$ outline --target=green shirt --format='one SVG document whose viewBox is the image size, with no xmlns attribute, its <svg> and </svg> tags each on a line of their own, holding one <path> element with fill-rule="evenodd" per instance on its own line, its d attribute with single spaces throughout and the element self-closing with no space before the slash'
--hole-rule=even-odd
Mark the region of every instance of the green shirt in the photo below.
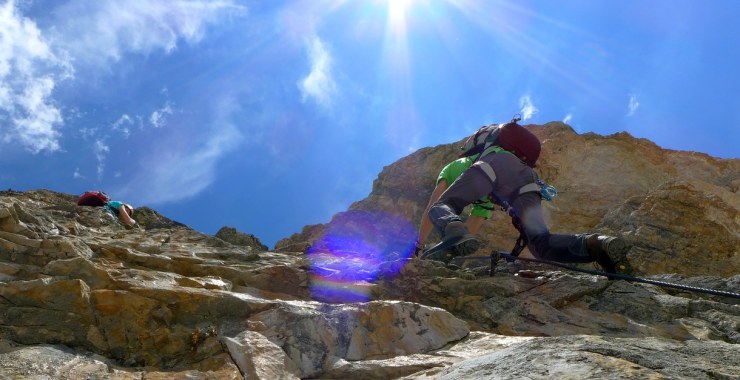
<svg viewBox="0 0 740 380">
<path fill-rule="evenodd" d="M 466 170 L 475 162 L 474 157 L 464 157 L 451 162 L 442 169 L 438 176 L 436 183 L 438 184 L 442 179 L 446 180 L 448 187 Z M 488 219 L 491 215 L 492 211 L 495 207 L 486 197 L 480 199 L 485 203 L 478 204 L 474 204 L 470 214 L 472 216 L 482 217 Z"/>
</svg>

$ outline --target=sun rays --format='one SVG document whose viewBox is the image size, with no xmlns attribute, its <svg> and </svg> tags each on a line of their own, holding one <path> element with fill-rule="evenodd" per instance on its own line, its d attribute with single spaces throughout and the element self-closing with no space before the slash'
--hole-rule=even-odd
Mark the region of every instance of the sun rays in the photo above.
<svg viewBox="0 0 740 380">
<path fill-rule="evenodd" d="M 452 56 L 452 52 L 459 52 L 459 42 L 451 31 L 462 27 L 461 22 L 480 31 L 478 37 L 486 43 L 479 46 L 480 51 L 493 50 L 492 56 L 519 62 L 538 73 L 546 80 L 562 86 L 564 91 L 574 91 L 585 92 L 602 99 L 607 97 L 581 69 L 592 61 L 584 61 L 576 53 L 563 48 L 564 40 L 582 40 L 593 45 L 598 38 L 553 16 L 540 12 L 525 4 L 506 0 L 479 1 L 475 0 L 384 0 L 386 15 L 386 34 L 384 39 L 383 58 L 388 69 L 392 71 L 389 75 L 394 85 L 404 94 L 403 87 L 412 85 L 409 78 L 413 76 L 414 65 L 418 63 L 412 53 L 417 31 L 413 26 L 436 30 L 441 46 L 451 53 L 450 62 L 469 62 L 470 52 L 464 57 Z M 515 98 L 523 94 L 511 94 Z M 439 17 L 428 17 L 435 14 Z"/>
<path fill-rule="evenodd" d="M 354 76 L 343 76 L 358 55 L 366 57 L 361 74 L 375 78 L 375 87 L 368 92 L 386 109 L 384 137 L 399 151 L 413 150 L 427 133 L 424 120 L 431 112 L 423 107 L 444 97 L 431 94 L 467 89 L 488 98 L 480 101 L 499 108 L 515 108 L 519 98 L 526 95 L 539 98 L 528 86 L 537 82 L 545 82 L 560 89 L 563 94 L 589 94 L 590 98 L 605 102 L 602 77 L 608 74 L 609 62 L 605 57 L 592 55 L 583 46 L 599 46 L 601 41 L 566 21 L 551 8 L 506 0 L 320 0 L 298 2 L 285 10 L 292 16 L 286 32 L 296 38 L 312 38 L 325 44 L 332 68 L 326 75 L 311 79 L 336 79 L 336 95 L 348 86 L 353 86 Z M 456 78 L 448 88 L 440 88 L 444 78 Z M 359 51 L 359 46 L 367 46 L 371 50 Z M 594 68 L 606 68 L 595 73 Z M 470 101 L 475 102 L 474 96 L 471 92 Z"/>
<path fill-rule="evenodd" d="M 406 14 L 407 10 L 410 10 L 414 1 L 412 0 L 387 0 L 388 14 L 388 24 L 391 29 L 397 32 L 405 33 L 406 21 Z"/>
</svg>

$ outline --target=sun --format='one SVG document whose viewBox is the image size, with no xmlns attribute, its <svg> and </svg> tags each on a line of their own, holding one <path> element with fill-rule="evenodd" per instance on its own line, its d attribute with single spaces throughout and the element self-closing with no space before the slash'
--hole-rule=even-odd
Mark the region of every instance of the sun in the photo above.
<svg viewBox="0 0 740 380">
<path fill-rule="evenodd" d="M 393 13 L 404 12 L 411 6 L 414 1 L 415 0 L 386 0 L 388 4 L 388 8 L 390 13 Z"/>
<path fill-rule="evenodd" d="M 411 7 L 414 0 L 387 0 L 388 18 L 388 22 L 391 29 L 395 31 L 401 31 L 405 30 L 406 18 L 406 13 Z"/>
</svg>

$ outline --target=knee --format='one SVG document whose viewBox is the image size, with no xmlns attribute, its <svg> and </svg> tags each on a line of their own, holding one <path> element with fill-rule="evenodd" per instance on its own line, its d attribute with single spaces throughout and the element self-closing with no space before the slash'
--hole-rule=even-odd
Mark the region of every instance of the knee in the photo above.
<svg viewBox="0 0 740 380">
<path fill-rule="evenodd" d="M 549 239 L 550 235 L 549 232 L 544 232 L 528 237 L 529 243 L 529 249 L 535 258 L 543 259 L 545 255 L 549 248 Z"/>
<path fill-rule="evenodd" d="M 448 210 L 454 213 L 459 215 L 464 210 L 465 204 L 460 207 L 459 203 L 454 199 L 440 199 L 430 207 L 430 213 L 439 213 L 441 209 L 443 213 L 448 211 Z"/>
<path fill-rule="evenodd" d="M 448 214 L 452 210 L 449 206 L 444 203 L 438 201 L 430 206 L 428 213 L 428 217 L 432 220 L 439 218 L 440 216 Z"/>
</svg>

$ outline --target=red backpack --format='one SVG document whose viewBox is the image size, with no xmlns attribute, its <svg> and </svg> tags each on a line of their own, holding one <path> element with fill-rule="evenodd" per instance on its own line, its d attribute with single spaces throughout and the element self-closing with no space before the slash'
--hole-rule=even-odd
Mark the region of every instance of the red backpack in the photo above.
<svg viewBox="0 0 740 380">
<path fill-rule="evenodd" d="M 103 206 L 112 199 L 104 192 L 98 191 L 88 191 L 81 195 L 79 199 L 77 204 L 81 206 Z"/>
<path fill-rule="evenodd" d="M 462 152 L 459 157 L 465 157 L 484 153 L 489 147 L 498 146 L 515 155 L 529 166 L 534 168 L 539 157 L 541 149 L 541 144 L 537 137 L 528 130 L 517 123 L 521 119 L 516 117 L 511 122 L 504 124 L 494 124 L 482 127 L 467 139 L 461 148 Z"/>
</svg>

